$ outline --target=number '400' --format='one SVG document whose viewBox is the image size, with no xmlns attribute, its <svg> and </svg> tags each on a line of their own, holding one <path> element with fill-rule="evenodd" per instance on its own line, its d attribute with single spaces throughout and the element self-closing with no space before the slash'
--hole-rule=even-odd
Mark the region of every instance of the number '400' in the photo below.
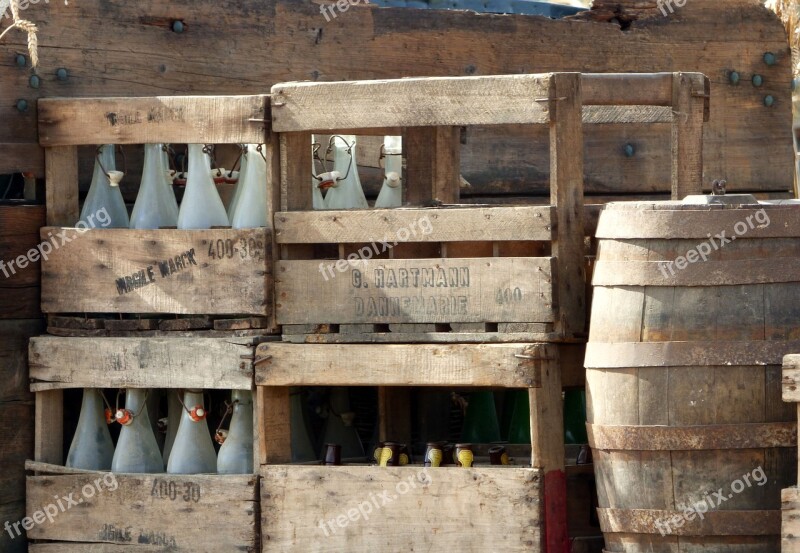
<svg viewBox="0 0 800 553">
<path fill-rule="evenodd" d="M 496 303 L 499 305 L 504 305 L 514 303 L 518 303 L 522 301 L 523 295 L 522 290 L 518 287 L 512 288 L 504 288 L 496 290 Z"/>
<path fill-rule="evenodd" d="M 201 494 L 199 485 L 192 482 L 185 482 L 181 484 L 171 481 L 156 479 L 155 478 L 151 492 L 151 496 L 161 499 L 168 499 L 173 501 L 180 499 L 187 502 L 191 501 L 196 503 L 200 501 Z"/>
</svg>

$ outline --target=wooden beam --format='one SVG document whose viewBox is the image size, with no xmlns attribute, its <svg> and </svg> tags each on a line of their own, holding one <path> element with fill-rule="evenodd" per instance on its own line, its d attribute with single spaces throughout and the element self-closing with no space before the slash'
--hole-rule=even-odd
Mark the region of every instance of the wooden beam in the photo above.
<svg viewBox="0 0 800 553">
<path fill-rule="evenodd" d="M 412 205 L 453 204 L 459 201 L 460 185 L 460 127 L 408 127 L 403 134 L 403 153 L 406 160 L 405 177 L 403 181 L 404 203 Z"/>
<path fill-rule="evenodd" d="M 644 74 L 630 73 L 585 73 L 581 75 L 582 102 L 584 106 L 615 106 L 638 105 L 671 106 L 673 101 L 672 90 L 673 74 L 665 72 Z"/>
<path fill-rule="evenodd" d="M 502 241 L 549 241 L 552 237 L 552 208 L 548 206 L 499 207 L 473 207 L 441 209 L 398 208 L 394 209 L 309 212 L 282 212 L 275 215 L 276 242 L 281 243 L 362 243 L 387 237 L 394 238 L 401 229 L 408 233 L 407 242 Z"/>
<path fill-rule="evenodd" d="M 467 77 L 447 77 L 413 78 L 389 81 L 363 81 L 283 83 L 272 87 L 273 127 L 276 132 L 324 130 L 334 130 L 348 127 L 437 126 L 488 125 L 508 123 L 545 123 L 548 119 L 543 104 L 535 101 L 548 96 L 550 74 Z"/>
<path fill-rule="evenodd" d="M 45 149 L 46 179 L 46 191 L 47 225 L 71 227 L 75 225 L 80 215 L 78 193 L 78 152 L 76 146 L 60 146 Z"/>
<path fill-rule="evenodd" d="M 550 114 L 551 118 L 550 127 L 551 204 L 555 205 L 557 230 L 552 253 L 556 258 L 556 279 L 555 292 L 558 312 L 557 329 L 565 336 L 584 333 L 586 325 L 585 278 L 583 171 L 583 139 L 581 111 L 581 76 L 576 73 L 561 73 L 554 76 Z"/>
<path fill-rule="evenodd" d="M 290 390 L 287 386 L 277 387 L 271 387 L 258 386 L 257 395 L 260 406 L 261 415 L 258 420 L 259 423 L 255 430 L 259 436 L 259 454 L 260 464 L 282 464 L 291 462 L 291 419 Z"/>
<path fill-rule="evenodd" d="M 52 98 L 39 100 L 39 142 L 44 147 L 96 144 L 189 143 L 233 144 L 242 143 L 263 143 L 265 135 L 267 95 L 247 96 L 170 96 L 127 98 Z"/>
<path fill-rule="evenodd" d="M 312 192 L 312 151 L 311 132 L 287 132 L 279 135 L 280 147 L 280 211 L 309 210 L 313 209 Z"/>
<path fill-rule="evenodd" d="M 34 445 L 34 460 L 59 465 L 63 464 L 63 422 L 64 418 L 63 407 L 63 390 L 57 389 L 36 393 L 35 396 Z"/>
<path fill-rule="evenodd" d="M 671 194 L 673 200 L 680 200 L 691 194 L 702 194 L 703 184 L 703 123 L 706 118 L 706 101 L 707 95 L 704 76 L 695 74 L 675 73 L 673 81 L 673 108 L 675 116 L 672 127 L 671 142 L 672 161 Z M 703 84 L 698 83 L 698 78 Z"/>
<path fill-rule="evenodd" d="M 448 344 L 340 344 L 302 345 L 281 343 L 259 344 L 257 352 L 256 384 L 260 386 L 345 386 L 368 385 L 401 386 L 488 386 L 526 388 L 539 386 L 540 378 L 537 362 L 556 357 L 553 346 L 539 346 L 532 344 L 484 344 L 480 345 Z M 345 365 L 348 371 L 340 370 Z"/>
</svg>

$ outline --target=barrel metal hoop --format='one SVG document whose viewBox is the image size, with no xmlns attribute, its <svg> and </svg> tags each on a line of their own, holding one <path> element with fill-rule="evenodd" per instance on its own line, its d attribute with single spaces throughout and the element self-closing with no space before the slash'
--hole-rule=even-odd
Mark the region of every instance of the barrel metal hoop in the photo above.
<svg viewBox="0 0 800 553">
<path fill-rule="evenodd" d="M 800 206 L 762 206 L 756 207 L 704 206 L 678 206 L 684 209 L 653 209 L 652 204 L 635 204 L 622 206 L 607 206 L 601 214 L 595 238 L 622 240 L 653 239 L 660 240 L 681 239 L 706 241 L 709 234 L 713 237 L 725 232 L 726 237 L 736 236 L 735 226 L 740 223 L 746 225 L 748 231 L 742 234 L 743 238 L 753 239 L 764 238 L 787 238 L 800 237 Z"/>
<path fill-rule="evenodd" d="M 677 536 L 757 536 L 781 535 L 781 510 L 710 510 L 702 514 L 703 519 L 693 507 L 686 511 L 643 509 L 621 509 L 597 508 L 601 529 L 605 533 L 655 534 Z"/>
<path fill-rule="evenodd" d="M 585 364 L 587 369 L 604 369 L 652 367 L 727 366 L 735 367 L 742 366 L 781 365 L 783 356 L 800 351 L 800 340 L 760 340 L 755 341 L 671 342 L 631 342 L 609 343 L 588 342 L 586 351 Z"/>
<path fill-rule="evenodd" d="M 600 450 L 638 451 L 685 451 L 708 450 L 753 449 L 784 447 L 795 447 L 797 443 L 797 422 L 773 422 L 686 426 L 661 426 L 601 425 L 586 423 L 590 447 Z"/>
<path fill-rule="evenodd" d="M 699 286 L 754 285 L 800 282 L 800 258 L 778 257 L 763 259 L 719 260 L 707 257 L 705 261 L 693 250 L 695 255 L 693 263 L 684 258 L 679 266 L 674 259 L 663 261 L 612 261 L 600 259 L 595 263 L 592 279 L 593 286 L 680 286 L 684 287 Z"/>
</svg>

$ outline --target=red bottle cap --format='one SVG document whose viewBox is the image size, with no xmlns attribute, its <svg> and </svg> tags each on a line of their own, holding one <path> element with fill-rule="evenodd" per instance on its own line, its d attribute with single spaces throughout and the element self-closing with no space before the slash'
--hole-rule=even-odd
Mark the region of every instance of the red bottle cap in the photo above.
<svg viewBox="0 0 800 553">
<path fill-rule="evenodd" d="M 206 418 L 206 413 L 203 407 L 198 405 L 193 408 L 190 412 L 190 417 L 194 422 L 198 422 Z"/>
<path fill-rule="evenodd" d="M 133 415 L 130 410 L 125 409 L 121 409 L 116 412 L 115 417 L 117 422 L 125 426 L 130 425 L 133 421 Z"/>
</svg>

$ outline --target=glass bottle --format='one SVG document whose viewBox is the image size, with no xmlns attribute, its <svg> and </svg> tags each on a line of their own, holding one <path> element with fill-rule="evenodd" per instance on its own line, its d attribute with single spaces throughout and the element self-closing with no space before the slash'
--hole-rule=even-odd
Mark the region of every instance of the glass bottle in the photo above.
<svg viewBox="0 0 800 553">
<path fill-rule="evenodd" d="M 244 145 L 240 163 L 238 179 L 233 192 L 231 199 L 227 208 L 227 213 L 230 219 L 235 208 L 238 204 L 238 200 L 241 194 L 243 184 L 246 173 L 248 162 L 248 145 Z"/>
<path fill-rule="evenodd" d="M 317 459 L 312 443 L 310 431 L 305 415 L 305 411 L 303 401 L 303 395 L 300 388 L 295 388 L 290 390 L 290 415 L 291 437 L 291 450 L 292 462 L 303 462 L 312 461 Z"/>
<path fill-rule="evenodd" d="M 164 466 L 166 467 L 169 457 L 181 419 L 182 407 L 180 402 L 179 391 L 175 390 L 168 390 L 168 397 L 167 430 L 163 450 L 163 458 Z"/>
<path fill-rule="evenodd" d="M 254 469 L 253 448 L 253 413 L 252 392 L 248 390 L 232 390 L 233 412 L 227 437 L 219 450 L 217 458 L 217 472 L 221 474 L 252 474 Z"/>
<path fill-rule="evenodd" d="M 116 419 L 122 426 L 113 459 L 111 468 L 112 472 L 129 473 L 160 473 L 164 472 L 163 462 L 149 418 L 146 406 L 147 389 L 128 389 L 126 392 L 125 409 L 119 409 L 115 415 Z"/>
<path fill-rule="evenodd" d="M 78 423 L 67 457 L 66 466 L 74 468 L 89 470 L 107 470 L 111 469 L 114 452 L 114 447 L 108 427 L 103 399 L 99 390 L 87 387 L 83 392 L 82 403 Z"/>
<path fill-rule="evenodd" d="M 198 390 L 187 390 L 184 395 L 180 424 L 175 439 L 167 464 L 167 472 L 174 474 L 190 474 L 215 473 L 217 461 L 216 455 L 207 423 L 202 391 Z"/>
<path fill-rule="evenodd" d="M 252 144 L 247 146 L 248 150 L 248 165 L 244 180 L 237 184 L 237 189 L 239 196 L 230 217 L 232 227 L 237 229 L 246 228 L 255 228 L 267 226 L 267 163 L 259 148 L 260 145 Z"/>
<path fill-rule="evenodd" d="M 385 166 L 385 176 L 382 187 L 375 203 L 375 208 L 389 208 L 400 207 L 402 204 L 402 137 L 398 136 L 385 136 L 384 140 Z"/>
<path fill-rule="evenodd" d="M 325 209 L 342 209 L 365 208 L 369 207 L 363 191 L 358 172 L 356 150 L 356 137 L 352 135 L 337 136 L 333 136 L 334 156 L 334 171 L 341 175 L 342 180 L 334 180 L 325 197 Z"/>
<path fill-rule="evenodd" d="M 500 441 L 500 431 L 494 399 L 494 393 L 490 390 L 476 390 L 470 394 L 466 410 L 462 432 L 462 441 L 476 443 L 487 443 Z"/>
<path fill-rule="evenodd" d="M 161 227 L 173 227 L 177 225 L 177 212 L 173 212 L 171 202 L 174 203 L 174 194 L 164 184 L 166 170 L 163 165 L 163 144 L 144 144 L 144 163 L 141 183 L 130 219 L 130 229 L 157 229 Z"/>
<path fill-rule="evenodd" d="M 88 228 L 129 228 L 129 219 L 127 209 L 120 190 L 116 182 L 109 179 L 108 173 L 116 170 L 114 152 L 114 145 L 103 145 L 95 158 L 93 175 L 90 187 L 82 208 L 79 221 Z M 97 215 L 102 212 L 105 216 Z M 109 224 L 102 224 L 105 220 Z"/>
<path fill-rule="evenodd" d="M 185 190 L 180 207 L 177 223 L 178 229 L 207 229 L 217 226 L 225 227 L 230 225 L 226 211 L 215 185 L 211 177 L 210 158 L 203 144 L 190 144 L 188 148 L 189 162 L 189 168 Z"/>
<path fill-rule="evenodd" d="M 353 425 L 354 414 L 350 409 L 348 388 L 344 387 L 332 387 L 330 391 L 329 405 L 330 409 L 325 425 L 323 444 L 333 443 L 342 445 L 341 455 L 344 459 L 364 457 L 364 450 L 356 429 Z"/>
</svg>

